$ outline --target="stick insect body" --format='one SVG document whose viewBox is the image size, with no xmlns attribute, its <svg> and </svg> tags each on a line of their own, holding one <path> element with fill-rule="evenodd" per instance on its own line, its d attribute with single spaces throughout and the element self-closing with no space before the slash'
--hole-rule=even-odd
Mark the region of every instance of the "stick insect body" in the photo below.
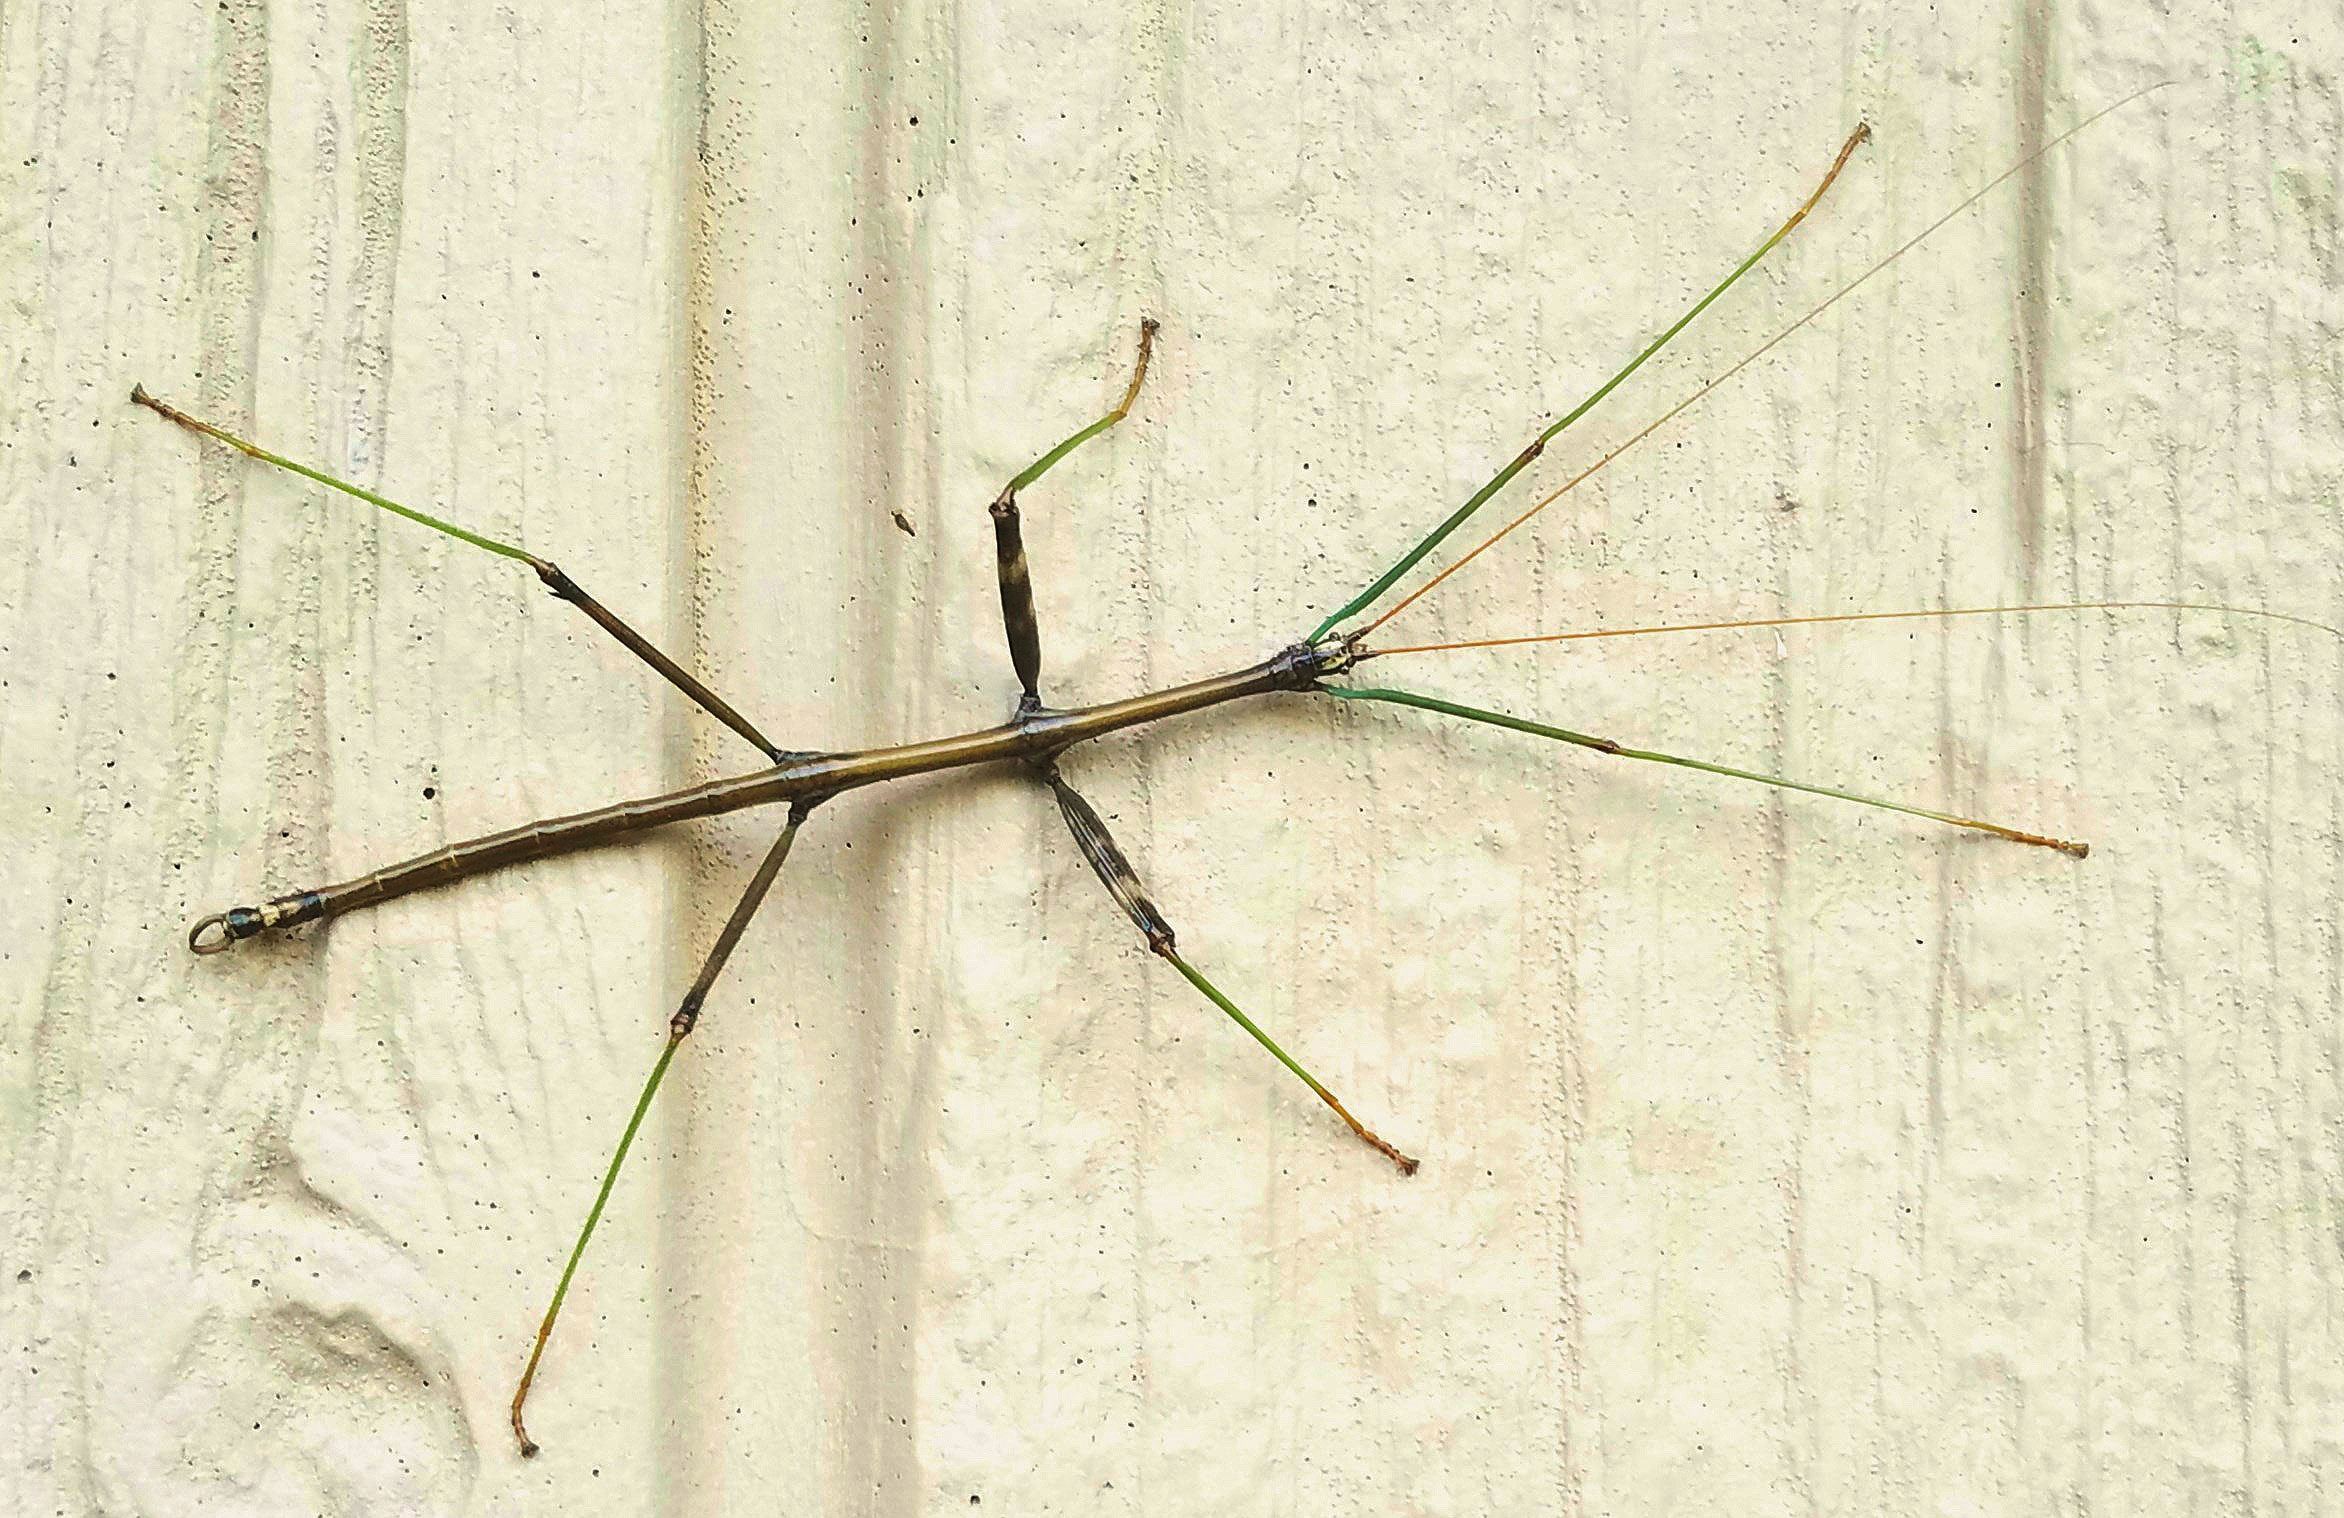
<svg viewBox="0 0 2344 1518">
<path fill-rule="evenodd" d="M 821 803 L 848 790 L 974 765 L 1017 764 L 1048 786 L 1084 858 L 1153 951 L 1291 1071 L 1365 1143 L 1408 1175 L 1419 1163 L 1375 1133 L 1180 953 L 1175 933 L 1101 819 L 1059 766 L 1067 751 L 1095 738 L 1257 697 L 1311 693 L 1399 705 L 1539 736 L 1612 756 L 1646 760 L 1864 804 L 2084 857 L 2086 844 L 1949 813 L 1621 744 L 1613 740 L 1399 689 L 1330 684 L 1371 659 L 1501 643 L 1907 617 L 1969 616 L 2153 606 L 2305 621 L 2258 609 L 2171 602 L 2114 602 L 1857 613 L 1575 632 L 1460 643 L 1370 647 L 1367 638 L 1543 508 L 1766 352 L 2015 173 L 2099 118 L 2095 114 L 2015 165 L 1802 317 L 1364 626 L 1344 630 L 1538 457 L 1551 440 L 1608 395 L 1753 268 L 1808 216 L 1869 133 L 1859 125 L 1812 194 L 1754 252 L 1590 396 L 1541 433 L 1474 495 L 1315 631 L 1260 663 L 1168 689 L 1080 708 L 1054 710 L 1043 703 L 1041 638 L 1020 524 L 1018 495 L 1072 451 L 1124 419 L 1141 393 L 1159 326 L 1143 322 L 1135 370 L 1118 405 L 1014 476 L 991 505 L 1005 634 L 1021 692 L 1011 719 L 995 727 L 914 743 L 845 753 L 787 750 L 547 561 L 282 457 L 135 389 L 133 401 L 240 451 L 530 567 L 557 598 L 569 601 L 686 695 L 765 754 L 769 767 L 575 815 L 545 819 L 443 848 L 339 884 L 302 890 L 205 916 L 189 932 L 190 948 L 209 955 L 266 931 L 324 919 L 493 870 L 611 843 L 669 823 L 786 802 L 788 818 L 670 1019 L 668 1036 L 626 1125 L 540 1325 L 512 1401 L 511 1423 L 523 1455 L 537 1452 L 521 1414 L 554 1324 L 636 1134 L 682 1041 L 692 1033 L 714 982 L 779 876 L 801 826 Z"/>
</svg>

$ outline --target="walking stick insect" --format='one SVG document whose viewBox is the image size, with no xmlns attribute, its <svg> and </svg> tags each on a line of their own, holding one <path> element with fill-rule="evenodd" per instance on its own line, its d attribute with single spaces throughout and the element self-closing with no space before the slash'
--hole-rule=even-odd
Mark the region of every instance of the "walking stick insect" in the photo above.
<svg viewBox="0 0 2344 1518">
<path fill-rule="evenodd" d="M 1396 688 L 1332 684 L 1372 660 L 1482 645 L 1812 623 L 2155 607 L 2304 621 L 2275 612 L 2190 602 L 2082 602 L 1832 614 L 1631 629 L 1599 629 L 1463 643 L 1370 643 L 1386 625 L 1548 505 L 1658 429 L 2042 154 L 2064 144 L 2096 116 L 2056 138 L 1979 190 L 1758 349 L 1577 474 L 1409 594 L 1362 622 L 1411 571 L 1536 460 L 1551 440 L 1609 395 L 1792 233 L 1824 197 L 1868 133 L 1859 126 L 1813 192 L 1737 267 L 1585 400 L 1547 427 L 1480 489 L 1363 590 L 1295 643 L 1256 665 L 1172 688 L 1091 706 L 1060 709 L 1043 704 L 1041 638 L 1022 538 L 1019 498 L 1069 454 L 1123 420 L 1142 396 L 1158 328 L 1144 323 L 1133 372 L 1118 404 L 1012 478 L 992 504 L 1003 627 L 1022 693 L 1008 722 L 975 732 L 872 750 L 818 753 L 786 749 L 548 561 L 264 449 L 135 388 L 133 401 L 243 452 L 530 568 L 557 598 L 567 601 L 771 761 L 769 767 L 649 798 L 539 821 L 446 847 L 339 884 L 301 890 L 203 917 L 188 936 L 195 953 L 215 954 L 263 931 L 293 927 L 497 869 L 615 842 L 664 824 L 761 805 L 786 804 L 787 818 L 670 1020 L 668 1036 L 642 1088 L 544 1314 L 511 1402 L 511 1423 L 523 1455 L 537 1452 L 523 1422 L 524 1405 L 566 1297 L 633 1142 L 683 1040 L 693 1032 L 715 981 L 779 876 L 801 827 L 822 802 L 852 789 L 973 765 L 1020 765 L 1050 789 L 1080 852 L 1151 949 L 1307 1086 L 1363 1142 L 1407 1175 L 1418 1162 L 1368 1127 L 1189 960 L 1103 821 L 1060 766 L 1068 752 L 1091 739 L 1267 694 L 1316 694 L 1409 707 L 1513 730 L 1612 756 L 1645 760 L 1877 807 L 2083 858 L 2087 845 L 2015 827 L 1656 751 Z"/>
</svg>

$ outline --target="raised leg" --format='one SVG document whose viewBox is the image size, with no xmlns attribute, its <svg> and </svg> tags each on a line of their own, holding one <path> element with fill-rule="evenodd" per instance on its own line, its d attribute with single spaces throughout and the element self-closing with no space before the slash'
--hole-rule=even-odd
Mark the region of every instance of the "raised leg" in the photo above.
<svg viewBox="0 0 2344 1518">
<path fill-rule="evenodd" d="M 1414 1174 L 1420 1161 L 1399 1151 L 1355 1118 L 1339 1100 L 1177 952 L 1173 929 L 1146 893 L 1130 863 L 1113 840 L 1100 816 L 1067 782 L 1053 763 L 1044 773 L 1079 848 L 1103 884 L 1148 941 L 1149 948 L 1172 965 L 1178 972 L 1312 1090 L 1361 1140 L 1395 1164 L 1403 1174 Z"/>
<path fill-rule="evenodd" d="M 1119 404 L 1102 418 L 1069 437 L 1008 482 L 989 509 L 995 525 L 1000 597 L 1011 658 L 1022 687 L 1021 711 L 1039 710 L 1040 645 L 1028 564 L 1022 540 L 1017 495 L 1072 450 L 1126 417 L 1145 379 L 1158 322 L 1151 317 L 1142 321 L 1139 351 L 1134 374 Z"/>
<path fill-rule="evenodd" d="M 604 1211 L 621 1168 L 681 1041 L 694 1030 L 707 994 L 777 878 L 811 804 L 793 807 L 788 823 L 756 871 L 671 1020 L 669 1036 L 647 1080 L 611 1158 L 592 1207 L 571 1252 L 539 1328 L 511 1404 L 510 1420 L 523 1457 L 536 1455 L 539 1447 L 525 1431 L 523 1406 L 580 1261 Z"/>
</svg>

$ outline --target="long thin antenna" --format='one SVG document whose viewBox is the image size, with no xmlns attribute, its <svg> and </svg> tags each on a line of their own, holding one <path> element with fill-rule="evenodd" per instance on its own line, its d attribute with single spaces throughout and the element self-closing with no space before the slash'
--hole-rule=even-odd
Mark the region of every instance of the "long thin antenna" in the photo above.
<svg viewBox="0 0 2344 1518">
<path fill-rule="evenodd" d="M 2111 113 L 2172 82 L 2162 81 L 2144 87 L 2101 109 L 2011 165 L 1740 360 L 1709 381 L 1560 486 L 1368 624 L 1362 634 L 1375 631 L 1573 489 L 1806 326 L 2002 184 Z"/>
<path fill-rule="evenodd" d="M 1488 638 L 1383 648 L 1355 650 L 1354 663 L 1388 656 L 1650 635 L 1844 623 L 2089 611 L 2144 610 L 2199 611 L 2234 617 L 2264 619 L 2298 625 L 2344 638 L 2344 629 L 2294 614 L 2226 604 L 2173 601 L 2133 600 L 2125 601 L 2051 603 L 1805 615 L 1599 629 Z"/>
</svg>

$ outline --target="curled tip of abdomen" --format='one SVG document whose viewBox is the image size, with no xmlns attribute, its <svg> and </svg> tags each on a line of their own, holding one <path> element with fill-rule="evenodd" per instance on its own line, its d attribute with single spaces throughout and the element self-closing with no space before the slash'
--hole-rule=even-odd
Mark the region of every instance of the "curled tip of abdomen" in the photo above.
<svg viewBox="0 0 2344 1518">
<path fill-rule="evenodd" d="M 208 955 L 225 951 L 241 939 L 253 936 L 266 926 L 266 920 L 260 911 L 247 907 L 237 907 L 222 913 L 215 913 L 198 920 L 188 932 L 188 946 L 195 954 Z"/>
</svg>

